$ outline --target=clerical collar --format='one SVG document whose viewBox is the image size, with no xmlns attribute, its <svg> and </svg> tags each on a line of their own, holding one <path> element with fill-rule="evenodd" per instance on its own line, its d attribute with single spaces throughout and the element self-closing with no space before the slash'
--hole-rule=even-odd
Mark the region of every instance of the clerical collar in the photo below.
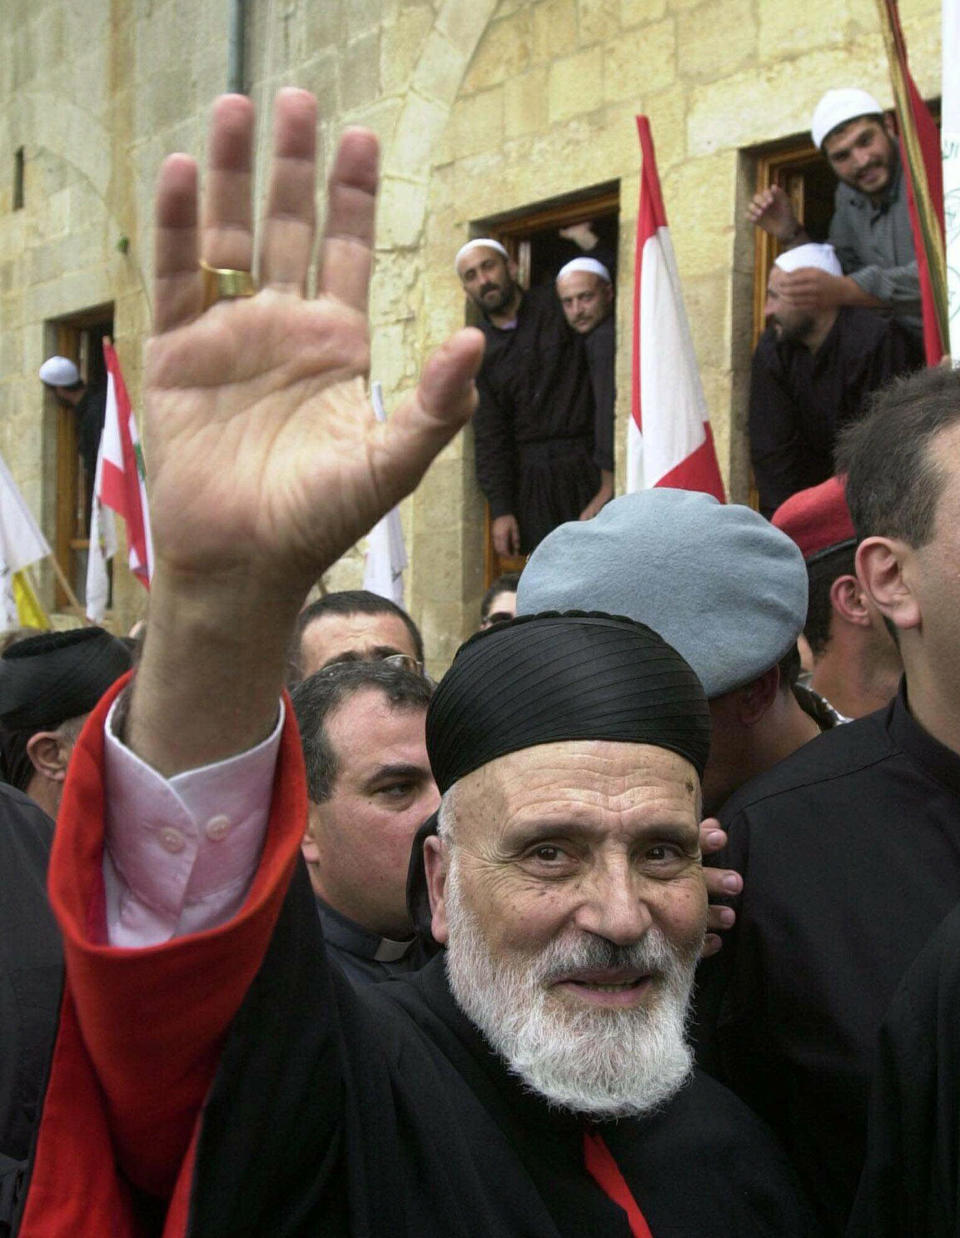
<svg viewBox="0 0 960 1238">
<path fill-rule="evenodd" d="M 324 938 L 333 945 L 360 957 L 383 963 L 396 962 L 405 957 L 416 941 L 415 936 L 402 942 L 377 935 L 348 918 L 317 897 L 317 904 L 323 926 Z"/>
</svg>

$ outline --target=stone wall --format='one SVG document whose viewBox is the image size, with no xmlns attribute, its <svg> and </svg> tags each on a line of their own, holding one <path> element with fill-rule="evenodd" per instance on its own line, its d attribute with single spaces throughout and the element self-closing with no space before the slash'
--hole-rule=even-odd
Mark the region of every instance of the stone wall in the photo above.
<svg viewBox="0 0 960 1238">
<path fill-rule="evenodd" d="M 742 218 L 752 181 L 751 147 L 804 131 L 815 100 L 827 86 L 854 81 L 890 98 L 873 0 L 711 0 L 247 0 L 246 82 L 259 105 L 282 83 L 302 84 L 318 93 L 325 163 L 344 123 L 369 124 L 383 143 L 383 182 L 372 306 L 373 376 L 383 382 L 388 409 L 412 385 L 424 356 L 463 321 L 464 303 L 449 264 L 473 221 L 518 210 L 605 181 L 620 184 L 620 288 L 630 292 L 638 183 L 635 113 L 651 116 L 666 204 L 718 448 L 733 497 L 745 497 L 744 394 L 752 320 L 752 237 Z M 0 449 L 51 536 L 55 500 L 51 438 L 55 420 L 34 373 L 52 346 L 49 322 L 112 300 L 118 349 L 135 403 L 140 395 L 140 346 L 151 322 L 148 282 L 152 180 L 162 155 L 176 148 L 198 154 L 209 102 L 227 83 L 228 0 L 7 0 L 0 47 Z M 402 509 L 411 561 L 406 597 L 439 670 L 474 623 L 481 586 L 481 508 L 473 480 L 470 436 L 465 435 L 445 451 L 416 495 Z M 903 0 L 900 10 L 918 83 L 927 96 L 939 94 L 939 5 L 936 0 Z M 123 628 L 143 610 L 143 593 L 121 569 L 116 592 L 116 622 Z M 363 566 L 358 550 L 329 572 L 329 587 L 357 585 Z M 26 206 L 14 212 L 11 197 L 14 152 L 26 153 Z M 629 358 L 619 349 L 620 420 L 628 407 Z M 630 297 L 619 296 L 620 339 L 628 339 Z M 269 117 L 261 106 L 258 134 L 261 149 L 269 142 Z"/>
</svg>

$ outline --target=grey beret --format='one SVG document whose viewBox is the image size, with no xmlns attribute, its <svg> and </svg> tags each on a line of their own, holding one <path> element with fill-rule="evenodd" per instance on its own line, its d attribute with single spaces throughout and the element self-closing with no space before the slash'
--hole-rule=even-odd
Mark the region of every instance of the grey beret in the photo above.
<svg viewBox="0 0 960 1238">
<path fill-rule="evenodd" d="M 719 504 L 712 496 L 696 492 L 656 487 L 613 500 L 593 520 L 563 524 L 538 545 L 522 574 L 517 595 L 517 615 L 553 610 L 590 609 L 626 616 L 650 626 L 678 651 L 695 670 L 709 699 L 751 681 L 777 663 L 794 645 L 806 619 L 808 581 L 803 556 L 792 540 L 747 506 Z"/>
</svg>

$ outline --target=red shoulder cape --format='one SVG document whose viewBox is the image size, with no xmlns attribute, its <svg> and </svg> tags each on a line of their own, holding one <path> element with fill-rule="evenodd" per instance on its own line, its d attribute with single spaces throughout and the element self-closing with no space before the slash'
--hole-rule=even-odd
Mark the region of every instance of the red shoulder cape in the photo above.
<svg viewBox="0 0 960 1238">
<path fill-rule="evenodd" d="M 275 777 L 269 825 L 259 868 L 240 914 L 223 927 L 140 950 L 110 948 L 105 942 L 102 866 L 104 801 L 103 775 L 104 723 L 110 704 L 126 684 L 124 678 L 107 693 L 89 719 L 73 753 L 55 835 L 49 879 L 50 900 L 63 934 L 67 979 L 20 1238 L 138 1238 L 129 1184 L 170 1201 L 163 1238 L 186 1235 L 193 1159 L 204 1099 L 213 1079 L 225 1035 L 264 956 L 295 864 L 306 821 L 306 794 L 300 744 L 292 709 L 288 704 Z"/>
</svg>

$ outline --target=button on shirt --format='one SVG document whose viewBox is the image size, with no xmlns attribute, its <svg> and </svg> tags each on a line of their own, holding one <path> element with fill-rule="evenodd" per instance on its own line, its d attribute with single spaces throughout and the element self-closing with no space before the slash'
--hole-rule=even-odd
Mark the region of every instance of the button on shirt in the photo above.
<svg viewBox="0 0 960 1238">
<path fill-rule="evenodd" d="M 104 868 L 108 938 L 112 946 L 137 947 L 153 945 L 226 922 L 241 908 L 256 868 L 265 834 L 284 709 L 281 701 L 277 724 L 270 736 L 255 748 L 221 762 L 181 773 L 168 781 L 135 755 L 114 733 L 117 704 L 111 710 L 106 723 L 106 782 L 108 813 Z"/>
</svg>

